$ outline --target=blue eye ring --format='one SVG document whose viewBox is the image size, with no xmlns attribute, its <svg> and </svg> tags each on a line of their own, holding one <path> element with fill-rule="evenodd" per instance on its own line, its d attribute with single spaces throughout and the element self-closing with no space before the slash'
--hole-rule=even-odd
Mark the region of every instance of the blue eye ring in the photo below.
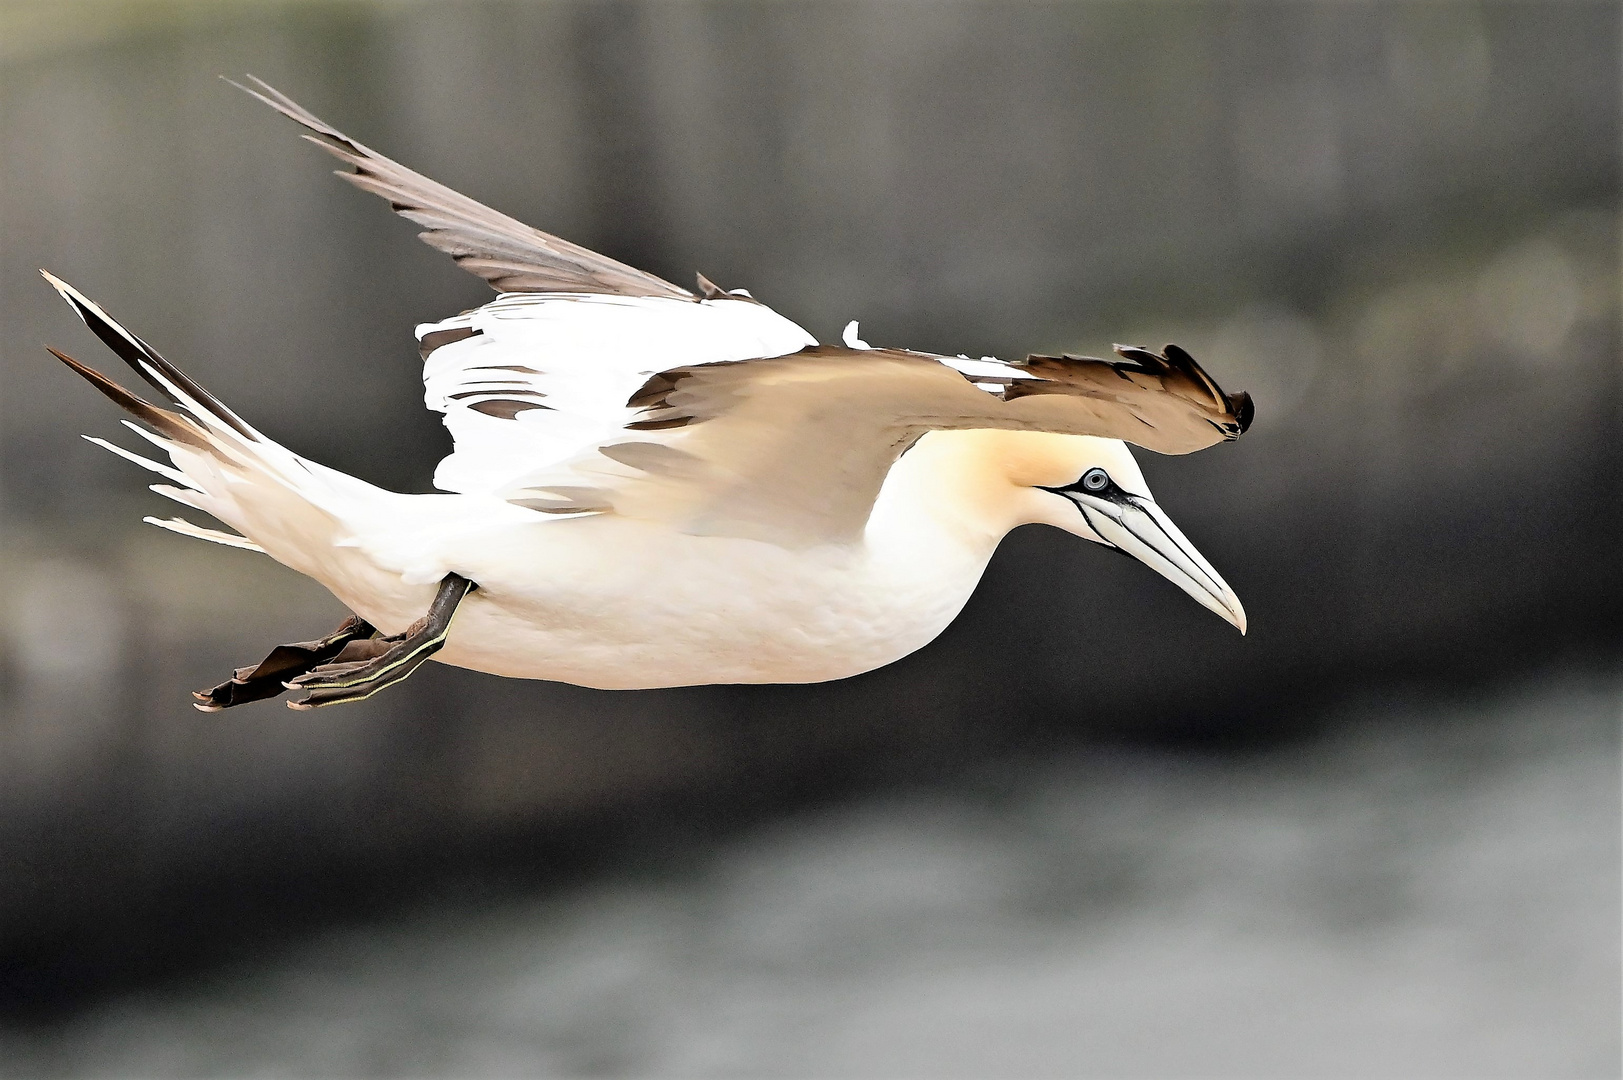
<svg viewBox="0 0 1623 1080">
<path fill-rule="evenodd" d="M 1095 467 L 1084 473 L 1079 482 L 1079 486 L 1086 492 L 1096 494 L 1103 492 L 1111 485 L 1111 480 L 1108 474 L 1104 469 Z"/>
</svg>

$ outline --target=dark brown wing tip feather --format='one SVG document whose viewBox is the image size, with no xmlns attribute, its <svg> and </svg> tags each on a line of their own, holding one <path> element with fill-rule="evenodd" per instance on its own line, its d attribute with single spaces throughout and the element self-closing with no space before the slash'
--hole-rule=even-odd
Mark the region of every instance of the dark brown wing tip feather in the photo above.
<svg viewBox="0 0 1623 1080">
<path fill-rule="evenodd" d="M 1113 344 L 1112 350 L 1125 359 L 1135 362 L 1145 369 L 1152 370 L 1163 369 L 1168 366 L 1166 358 L 1143 347 L 1119 344 Z"/>
<path fill-rule="evenodd" d="M 380 155 L 344 134 L 286 95 L 256 76 L 249 74 L 244 76 L 255 85 L 248 86 L 222 75 L 221 79 L 309 130 L 304 138 L 343 159 L 354 168 L 360 168 L 361 163 L 354 161 L 354 157 L 366 158 Z M 339 175 L 348 175 L 340 170 Z"/>
<path fill-rule="evenodd" d="M 1234 417 L 1234 424 L 1224 429 L 1231 440 L 1248 431 L 1254 418 L 1254 404 L 1248 392 L 1225 393 L 1218 384 L 1187 351 L 1175 344 L 1168 343 L 1160 354 L 1139 346 L 1116 345 L 1112 348 L 1122 357 L 1137 364 L 1144 370 L 1155 372 L 1177 372 L 1205 389 L 1212 399 Z"/>
<path fill-rule="evenodd" d="M 597 293 L 694 299 L 692 293 L 660 278 L 531 227 L 422 175 L 349 137 L 261 79 L 248 74 L 248 84 L 224 80 L 307 129 L 305 137 L 349 166 L 335 172 L 352 185 L 385 199 L 397 213 L 428 228 L 418 235 L 429 245 L 450 255 L 462 268 L 482 278 L 499 292 L 546 292 Z"/>
<path fill-rule="evenodd" d="M 1254 417 L 1254 403 L 1248 392 L 1241 391 L 1227 396 L 1230 411 L 1234 413 L 1238 421 L 1239 434 L 1244 434 L 1250 427 Z"/>
</svg>

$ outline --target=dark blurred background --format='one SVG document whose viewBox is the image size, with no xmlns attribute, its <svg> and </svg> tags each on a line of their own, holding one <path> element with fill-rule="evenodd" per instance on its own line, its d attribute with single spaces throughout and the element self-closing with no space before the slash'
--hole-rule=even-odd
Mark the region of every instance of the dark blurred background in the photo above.
<svg viewBox="0 0 1623 1080">
<path fill-rule="evenodd" d="M 1622 560 L 1619 220 L 1623 28 L 1617 3 L 123 2 L 4 2 L 0 14 L 0 1073 L 195 1075 L 1618 1075 Z M 203 718 L 187 692 L 341 615 L 320 588 L 263 558 L 158 533 L 138 520 L 168 510 L 138 471 L 75 437 L 116 431 L 114 411 L 42 352 L 42 341 L 104 366 L 106 354 L 34 273 L 43 265 L 86 291 L 256 424 L 301 453 L 395 489 L 423 490 L 449 439 L 422 406 L 413 328 L 490 297 L 370 197 L 339 183 L 288 123 L 217 79 L 259 74 L 356 138 L 511 215 L 685 284 L 695 271 L 754 294 L 828 341 L 853 317 L 873 344 L 1006 356 L 1177 341 L 1258 406 L 1247 438 L 1185 459 L 1139 454 L 1160 501 L 1242 596 L 1253 628 L 1245 639 L 1142 568 L 1039 528 L 1010 536 L 965 613 L 940 641 L 896 666 L 839 684 L 607 693 L 430 668 L 366 704 L 300 716 L 270 704 Z"/>
</svg>

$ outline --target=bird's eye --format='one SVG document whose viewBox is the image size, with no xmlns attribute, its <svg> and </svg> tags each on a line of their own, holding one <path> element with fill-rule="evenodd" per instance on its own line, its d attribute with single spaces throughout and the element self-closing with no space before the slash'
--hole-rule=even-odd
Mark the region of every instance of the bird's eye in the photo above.
<svg viewBox="0 0 1623 1080">
<path fill-rule="evenodd" d="M 1110 485 L 1110 478 L 1107 472 L 1101 468 L 1092 468 L 1081 477 L 1080 484 L 1084 490 L 1095 493 L 1103 491 Z"/>
</svg>

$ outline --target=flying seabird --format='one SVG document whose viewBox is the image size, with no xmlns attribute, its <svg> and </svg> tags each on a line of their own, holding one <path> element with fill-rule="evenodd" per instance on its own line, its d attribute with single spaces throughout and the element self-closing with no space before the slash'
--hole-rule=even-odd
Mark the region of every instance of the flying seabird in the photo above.
<svg viewBox="0 0 1623 1080">
<path fill-rule="evenodd" d="M 437 494 L 395 494 L 307 459 L 269 439 L 66 282 L 44 274 L 93 332 L 166 400 L 155 405 L 59 351 L 52 353 L 140 422 L 126 424 L 168 456 L 167 465 L 90 435 L 89 440 L 166 478 L 152 489 L 227 524 L 229 533 L 177 518 L 144 520 L 182 534 L 263 553 L 322 584 L 355 613 L 326 638 L 283 645 L 195 699 L 208 712 L 298 690 L 297 709 L 364 699 L 432 659 L 493 674 L 609 688 L 834 680 L 888 664 L 930 643 L 963 608 L 1002 536 L 1020 524 L 1045 523 L 1140 559 L 1244 633 L 1246 615 L 1233 591 L 1156 504 L 1126 443 L 1178 455 L 1239 437 L 1252 420 L 1249 396 L 1225 393 L 1185 350 L 1116 346 L 1119 359 L 1035 355 L 1013 362 L 868 346 L 850 323 L 841 345 L 824 345 L 742 289 L 724 291 L 700 275 L 696 293 L 525 225 L 372 152 L 258 79 L 248 92 L 307 128 L 305 136 L 345 163 L 338 174 L 424 228 L 421 238 L 488 282 L 500 295 L 485 306 L 418 328 L 427 407 L 443 414 L 455 448 L 436 468 Z"/>
</svg>

